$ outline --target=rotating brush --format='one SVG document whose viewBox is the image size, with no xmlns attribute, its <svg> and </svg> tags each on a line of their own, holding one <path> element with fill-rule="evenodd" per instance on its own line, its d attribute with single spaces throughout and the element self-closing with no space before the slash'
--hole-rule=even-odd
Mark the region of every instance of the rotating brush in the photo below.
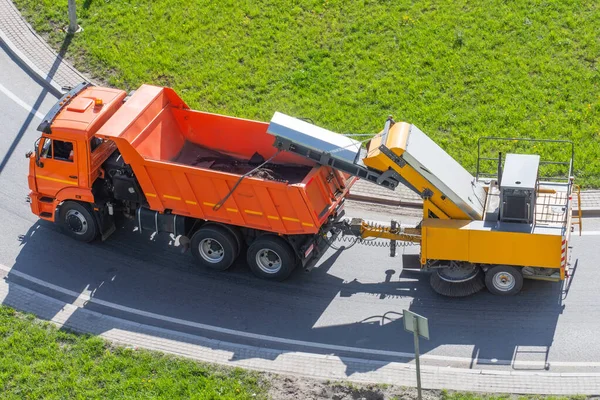
<svg viewBox="0 0 600 400">
<path fill-rule="evenodd" d="M 465 297 L 476 293 L 485 288 L 485 274 L 479 267 L 476 274 L 468 279 L 459 281 L 453 281 L 444 279 L 439 275 L 439 270 L 435 270 L 431 273 L 430 284 L 434 291 L 444 296 L 453 297 Z"/>
</svg>

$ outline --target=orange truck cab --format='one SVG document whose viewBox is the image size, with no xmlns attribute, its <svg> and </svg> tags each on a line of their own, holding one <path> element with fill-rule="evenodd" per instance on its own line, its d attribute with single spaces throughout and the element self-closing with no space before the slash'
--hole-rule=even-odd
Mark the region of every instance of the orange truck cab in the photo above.
<svg viewBox="0 0 600 400">
<path fill-rule="evenodd" d="M 116 110 L 125 97 L 125 93 L 119 90 L 93 87 L 85 84 L 79 86 L 77 91 L 73 91 L 64 96 L 49 112 L 38 128 L 42 133 L 35 146 L 35 152 L 28 154 L 30 165 L 28 180 L 30 191 L 30 202 L 32 211 L 41 218 L 52 222 L 57 221 L 56 211 L 62 202 L 72 200 L 93 204 L 95 200 L 92 190 L 93 183 L 103 175 L 102 164 L 116 148 L 114 144 L 106 143 L 93 135 L 98 129 Z"/>
<path fill-rule="evenodd" d="M 248 264 L 254 273 L 262 278 L 284 280 L 298 264 L 309 270 L 323 253 L 331 237 L 338 234 L 335 225 L 343 216 L 343 204 L 350 188 L 357 178 L 291 153 L 278 150 L 267 132 L 268 123 L 236 118 L 191 110 L 175 92 L 168 88 L 144 85 L 130 95 L 121 90 L 94 86 L 83 82 L 63 96 L 48 113 L 38 128 L 41 133 L 33 152 L 29 152 L 29 199 L 32 212 L 41 218 L 61 225 L 67 234 L 78 240 L 89 242 L 99 238 L 106 239 L 115 229 L 115 222 L 122 216 L 134 219 L 139 231 L 168 232 L 180 237 L 180 242 L 189 247 L 200 264 L 213 269 L 225 270 L 245 251 Z"/>
</svg>

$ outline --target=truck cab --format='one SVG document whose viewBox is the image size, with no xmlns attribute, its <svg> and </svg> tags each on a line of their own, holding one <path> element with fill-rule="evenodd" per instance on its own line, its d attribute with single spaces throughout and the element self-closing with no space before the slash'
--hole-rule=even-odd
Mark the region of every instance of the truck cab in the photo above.
<svg viewBox="0 0 600 400">
<path fill-rule="evenodd" d="M 38 128 L 42 136 L 36 141 L 34 151 L 27 154 L 29 161 L 28 185 L 30 190 L 29 197 L 32 212 L 43 219 L 54 222 L 58 205 L 65 200 L 77 200 L 91 204 L 95 203 L 92 188 L 96 179 L 103 174 L 101 165 L 116 149 L 114 143 L 96 137 L 95 133 L 120 106 L 127 93 L 114 89 L 93 87 L 86 83 L 82 83 L 63 96 L 60 100 L 48 113 Z"/>
</svg>

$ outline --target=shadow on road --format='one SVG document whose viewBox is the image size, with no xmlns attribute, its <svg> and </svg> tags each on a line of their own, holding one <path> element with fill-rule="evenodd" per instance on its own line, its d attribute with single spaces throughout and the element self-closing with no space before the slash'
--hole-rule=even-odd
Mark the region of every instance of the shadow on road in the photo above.
<svg viewBox="0 0 600 400">
<path fill-rule="evenodd" d="M 38 110 L 45 98 L 49 92 L 47 83 L 42 81 L 37 77 L 30 74 L 27 68 L 23 68 L 32 79 L 39 83 L 42 88 L 42 90 L 35 101 L 29 114 L 20 128 L 8 150 L 0 162 L 0 175 L 2 172 L 33 120 L 35 116 L 35 111 Z M 49 71 L 46 79 L 52 80 L 57 72 L 61 62 L 69 47 L 73 38 L 73 34 L 67 34 L 62 44 L 57 57 L 53 63 Z M 0 47 L 4 50 L 15 63 L 23 67 L 23 64 L 21 60 L 15 58 L 7 48 L 4 43 L 0 43 Z"/>
<path fill-rule="evenodd" d="M 480 365 L 498 365 L 507 363 L 515 369 L 548 369 L 548 353 L 552 345 L 558 320 L 563 311 L 562 297 L 563 291 L 561 283 L 539 282 L 526 280 L 522 292 L 516 297 L 497 297 L 485 291 L 466 298 L 449 298 L 430 293 L 431 289 L 425 286 L 428 280 L 421 271 L 401 271 L 400 277 L 418 279 L 410 282 L 388 279 L 384 282 L 376 284 L 363 284 L 357 281 L 350 282 L 342 291 L 341 295 L 351 296 L 361 293 L 372 294 L 376 296 L 412 296 L 409 310 L 429 318 L 430 340 L 421 340 L 420 349 L 423 355 L 443 346 L 473 346 L 471 368 L 476 363 Z M 386 331 L 397 340 L 395 351 L 413 353 L 412 334 L 404 331 L 401 314 L 394 310 L 386 314 L 376 315 L 358 324 L 337 327 L 340 334 L 346 329 L 363 329 L 366 335 L 375 330 Z M 520 367 L 521 360 L 530 362 L 527 367 Z"/>
<path fill-rule="evenodd" d="M 310 275 L 297 271 L 290 280 L 282 283 L 266 282 L 253 277 L 242 261 L 225 274 L 198 268 L 189 254 L 183 256 L 167 235 L 159 235 L 153 239 L 132 232 L 131 224 L 125 224 L 106 242 L 89 245 L 76 242 L 58 232 L 54 225 L 39 221 L 20 237 L 22 248 L 7 278 L 8 283 L 24 285 L 72 304 L 79 293 L 90 293 L 93 299 L 85 304 L 83 308 L 141 323 L 225 341 L 280 349 L 271 353 L 274 358 L 287 351 L 298 351 L 299 347 L 288 343 L 276 343 L 203 329 L 202 324 L 245 332 L 320 343 L 413 354 L 412 335 L 404 331 L 401 316 L 402 306 L 429 318 L 431 340 L 421 340 L 421 353 L 427 354 L 443 347 L 472 346 L 472 354 L 481 365 L 487 359 L 507 360 L 516 364 L 521 358 L 538 361 L 543 369 L 553 340 L 558 319 L 563 310 L 561 284 L 526 281 L 521 295 L 507 298 L 493 296 L 485 291 L 467 298 L 455 299 L 438 296 L 429 288 L 428 277 L 420 271 L 403 270 L 400 258 L 392 260 L 398 268 L 386 270 L 379 283 L 363 283 L 356 279 L 345 281 L 329 272 L 343 251 L 332 252 Z M 372 305 L 378 312 L 358 322 L 338 324 L 318 324 L 325 312 L 335 313 L 335 302 L 351 300 L 350 307 Z M 339 350 L 309 348 L 310 351 L 360 358 L 375 358 L 384 362 L 367 365 L 347 362 L 347 374 L 365 372 L 364 368 L 377 369 L 389 361 L 406 361 L 411 356 L 358 354 Z M 23 274 L 69 290 L 71 294 L 59 293 L 23 280 Z M 102 325 L 88 325 L 94 334 L 121 328 L 117 320 L 105 320 Z M 68 323 L 86 319 L 80 309 L 70 316 Z M 233 354 L 232 360 L 254 357 L 251 352 Z M 111 309 L 100 302 L 117 303 L 121 309 Z M 168 333 L 154 332 L 155 336 L 169 337 Z M 159 319 L 155 316 L 169 316 L 170 320 Z M 58 313 L 62 307 L 58 307 L 50 312 Z M 397 299 L 399 303 L 382 303 Z M 189 343 L 196 342 L 190 334 Z M 10 292 L 5 302 L 10 303 Z"/>
</svg>

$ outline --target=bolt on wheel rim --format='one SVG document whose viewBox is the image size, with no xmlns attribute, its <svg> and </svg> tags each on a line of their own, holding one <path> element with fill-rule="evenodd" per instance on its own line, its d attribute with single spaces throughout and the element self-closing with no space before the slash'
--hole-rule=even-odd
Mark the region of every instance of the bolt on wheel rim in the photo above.
<svg viewBox="0 0 600 400">
<path fill-rule="evenodd" d="M 493 285 L 497 290 L 502 291 L 509 291 L 515 287 L 516 281 L 513 275 L 507 272 L 499 272 L 494 275 L 493 280 Z"/>
<path fill-rule="evenodd" d="M 202 240 L 199 244 L 199 253 L 202 258 L 206 261 L 210 263 L 217 263 L 223 260 L 224 256 L 224 251 L 223 246 L 216 240 L 211 238 L 207 238 Z"/>
<path fill-rule="evenodd" d="M 256 255 L 256 262 L 258 267 L 264 272 L 268 274 L 274 274 L 280 271 L 282 266 L 282 262 L 280 257 L 277 253 L 272 250 L 268 249 L 261 249 Z"/>
<path fill-rule="evenodd" d="M 82 235 L 86 233 L 88 229 L 88 225 L 87 221 L 83 215 L 79 211 L 75 210 L 68 210 L 65 217 L 65 220 L 70 230 L 74 233 L 78 235 Z"/>
</svg>

